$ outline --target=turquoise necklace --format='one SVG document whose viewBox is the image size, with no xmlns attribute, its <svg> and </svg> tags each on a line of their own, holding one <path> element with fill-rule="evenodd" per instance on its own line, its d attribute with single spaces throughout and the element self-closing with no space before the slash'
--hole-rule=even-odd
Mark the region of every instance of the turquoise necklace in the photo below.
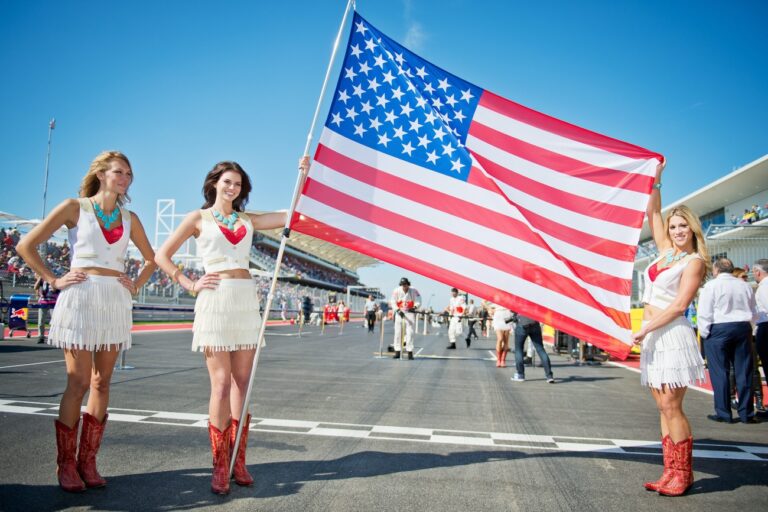
<svg viewBox="0 0 768 512">
<path fill-rule="evenodd" d="M 669 265 L 673 263 L 678 261 L 687 255 L 687 251 L 683 251 L 675 256 L 674 255 L 674 249 L 669 249 L 666 253 L 665 257 L 666 265 Z"/>
<path fill-rule="evenodd" d="M 111 224 L 115 222 L 119 214 L 119 209 L 117 206 L 108 216 L 105 213 L 96 201 L 92 202 L 95 214 L 103 223 L 105 228 L 109 230 L 111 225 Z"/>
<path fill-rule="evenodd" d="M 230 231 L 234 231 L 234 226 L 237 221 L 238 217 L 237 213 L 233 211 L 230 215 L 226 217 L 216 210 L 212 208 L 212 213 L 215 219 L 219 222 L 225 224 Z"/>
</svg>

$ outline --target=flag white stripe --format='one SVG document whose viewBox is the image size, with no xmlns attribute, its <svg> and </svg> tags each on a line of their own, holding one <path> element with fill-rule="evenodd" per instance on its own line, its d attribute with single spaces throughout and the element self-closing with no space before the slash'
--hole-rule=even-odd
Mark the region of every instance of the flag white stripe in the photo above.
<svg viewBox="0 0 768 512">
<path fill-rule="evenodd" d="M 423 168 L 374 150 L 324 127 L 321 134 L 320 143 L 343 155 L 402 179 L 407 179 L 419 185 L 430 183 L 432 188 L 454 197 L 478 204 L 507 215 L 526 224 L 530 223 L 514 205 L 494 192 Z M 519 204 L 534 213 L 558 223 L 597 237 L 635 246 L 639 237 L 640 228 L 630 228 L 579 214 L 552 204 L 543 202 L 499 183 L 500 187 L 512 202 Z M 627 274 L 624 265 L 628 262 L 599 255 L 594 255 L 604 259 L 588 262 L 589 266 L 601 265 L 600 269 L 611 275 L 624 278 Z M 550 245 L 564 247 L 571 244 L 556 239 L 545 232 L 535 229 L 537 233 L 541 234 Z M 616 268 L 617 261 L 623 270 Z"/>
<path fill-rule="evenodd" d="M 301 213 L 352 235 L 377 244 L 393 248 L 399 252 L 414 255 L 420 259 L 429 262 L 453 272 L 461 274 L 468 278 L 502 290 L 507 290 L 522 298 L 571 318 L 580 319 L 589 319 L 590 326 L 628 344 L 632 331 L 620 327 L 609 317 L 602 312 L 583 303 L 565 296 L 526 280 L 464 257 L 459 254 L 442 249 L 350 215 L 303 195 L 296 210 Z"/>
<path fill-rule="evenodd" d="M 528 262 L 533 266 L 549 270 L 572 280 L 583 288 L 602 305 L 624 312 L 629 312 L 629 297 L 597 287 L 584 281 L 573 274 L 563 262 L 559 260 L 549 251 L 481 224 L 477 224 L 462 218 L 374 187 L 337 172 L 315 161 L 312 171 L 313 179 L 332 188 L 343 192 L 357 199 L 393 212 L 412 218 Z"/>
<path fill-rule="evenodd" d="M 626 278 L 634 267 L 634 263 L 630 261 L 624 261 L 599 254 L 558 239 L 546 233 L 527 226 L 535 233 L 541 236 L 544 242 L 566 260 L 592 268 L 597 268 L 605 274 L 622 279 Z M 445 181 L 436 188 L 447 194 L 458 197 L 471 203 L 480 205 L 499 214 L 528 225 L 528 221 L 521 214 L 518 209 L 503 199 L 500 195 L 482 188 L 439 175 L 438 179 Z M 384 174 L 390 174 L 410 182 L 408 174 L 399 175 L 390 172 L 385 168 L 378 171 Z M 312 178 L 315 178 L 314 167 L 320 163 L 313 162 Z M 414 183 L 419 183 L 422 177 L 416 175 Z M 356 155 L 344 155 L 353 159 Z M 423 171 L 427 173 L 432 171 Z"/>
<path fill-rule="evenodd" d="M 476 109 L 473 120 L 528 143 L 588 164 L 599 167 L 634 173 L 639 173 L 649 176 L 655 176 L 656 159 L 646 160 L 634 159 L 570 139 L 519 121 L 480 105 Z M 652 162 L 652 165 L 644 165 L 644 162 Z"/>
<path fill-rule="evenodd" d="M 508 152 L 486 141 L 470 134 L 467 138 L 466 145 L 475 153 L 492 161 L 505 168 L 538 182 L 587 199 L 635 210 L 646 201 L 647 195 L 637 192 L 614 187 L 575 177 L 559 172 L 535 163 Z"/>
</svg>

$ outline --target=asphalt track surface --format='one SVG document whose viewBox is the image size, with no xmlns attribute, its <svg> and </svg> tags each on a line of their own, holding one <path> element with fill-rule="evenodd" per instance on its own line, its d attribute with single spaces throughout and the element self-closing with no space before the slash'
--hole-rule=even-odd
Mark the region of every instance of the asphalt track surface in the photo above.
<svg viewBox="0 0 768 512">
<path fill-rule="evenodd" d="M 510 382 L 514 369 L 496 369 L 490 340 L 475 341 L 470 349 L 446 350 L 446 332 L 416 337 L 417 357 L 413 362 L 376 357 L 379 335 L 369 335 L 359 325 L 349 324 L 341 336 L 333 325 L 321 336 L 317 328 L 299 338 L 293 327 L 270 327 L 258 369 L 251 409 L 254 417 L 248 450 L 248 465 L 257 482 L 250 489 L 234 485 L 226 498 L 209 493 L 211 458 L 205 425 L 209 387 L 202 355 L 190 352 L 191 331 L 147 332 L 136 334 L 127 362 L 136 369 L 117 371 L 113 379 L 110 417 L 99 458 L 99 469 L 109 482 L 107 488 L 74 495 L 60 491 L 56 483 L 53 419 L 66 379 L 60 351 L 23 338 L 0 343 L 0 510 L 59 510 L 160 511 L 197 509 L 238 510 L 380 511 L 655 510 L 730 510 L 765 507 L 768 502 L 768 422 L 756 425 L 712 423 L 705 418 L 712 410 L 712 396 L 690 389 L 685 403 L 696 437 L 695 485 L 685 498 L 665 498 L 643 490 L 642 481 L 658 478 L 661 466 L 657 413 L 650 395 L 640 387 L 638 374 L 613 366 L 572 366 L 561 356 L 552 356 L 556 384 L 546 384 L 542 368 L 526 368 L 526 383 Z"/>
</svg>

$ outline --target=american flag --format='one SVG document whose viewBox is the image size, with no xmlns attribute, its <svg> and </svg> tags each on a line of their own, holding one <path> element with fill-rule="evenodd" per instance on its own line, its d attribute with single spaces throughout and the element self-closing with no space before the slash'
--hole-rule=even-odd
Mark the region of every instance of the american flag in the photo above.
<svg viewBox="0 0 768 512">
<path fill-rule="evenodd" d="M 416 272 L 529 316 L 625 358 L 631 346 L 630 301 L 632 268 L 638 238 L 657 163 L 663 159 L 660 154 L 583 129 L 532 110 L 480 88 L 428 62 L 391 39 L 355 14 L 339 80 L 309 174 L 292 221 L 293 229 Z"/>
</svg>

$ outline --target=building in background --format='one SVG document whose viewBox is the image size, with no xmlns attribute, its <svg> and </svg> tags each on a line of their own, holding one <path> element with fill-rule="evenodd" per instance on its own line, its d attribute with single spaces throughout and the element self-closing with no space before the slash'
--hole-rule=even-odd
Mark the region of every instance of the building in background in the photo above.
<svg viewBox="0 0 768 512">
<path fill-rule="evenodd" d="M 674 207 L 685 204 L 699 215 L 706 238 L 709 253 L 712 258 L 727 257 L 738 267 L 749 268 L 756 259 L 768 257 L 768 154 L 758 159 L 682 198 L 664 207 L 662 211 L 663 216 Z M 640 300 L 642 296 L 642 273 L 649 263 L 657 256 L 658 252 L 652 239 L 646 218 L 641 232 L 640 243 L 634 264 L 632 298 L 632 306 L 641 306 Z"/>
</svg>

